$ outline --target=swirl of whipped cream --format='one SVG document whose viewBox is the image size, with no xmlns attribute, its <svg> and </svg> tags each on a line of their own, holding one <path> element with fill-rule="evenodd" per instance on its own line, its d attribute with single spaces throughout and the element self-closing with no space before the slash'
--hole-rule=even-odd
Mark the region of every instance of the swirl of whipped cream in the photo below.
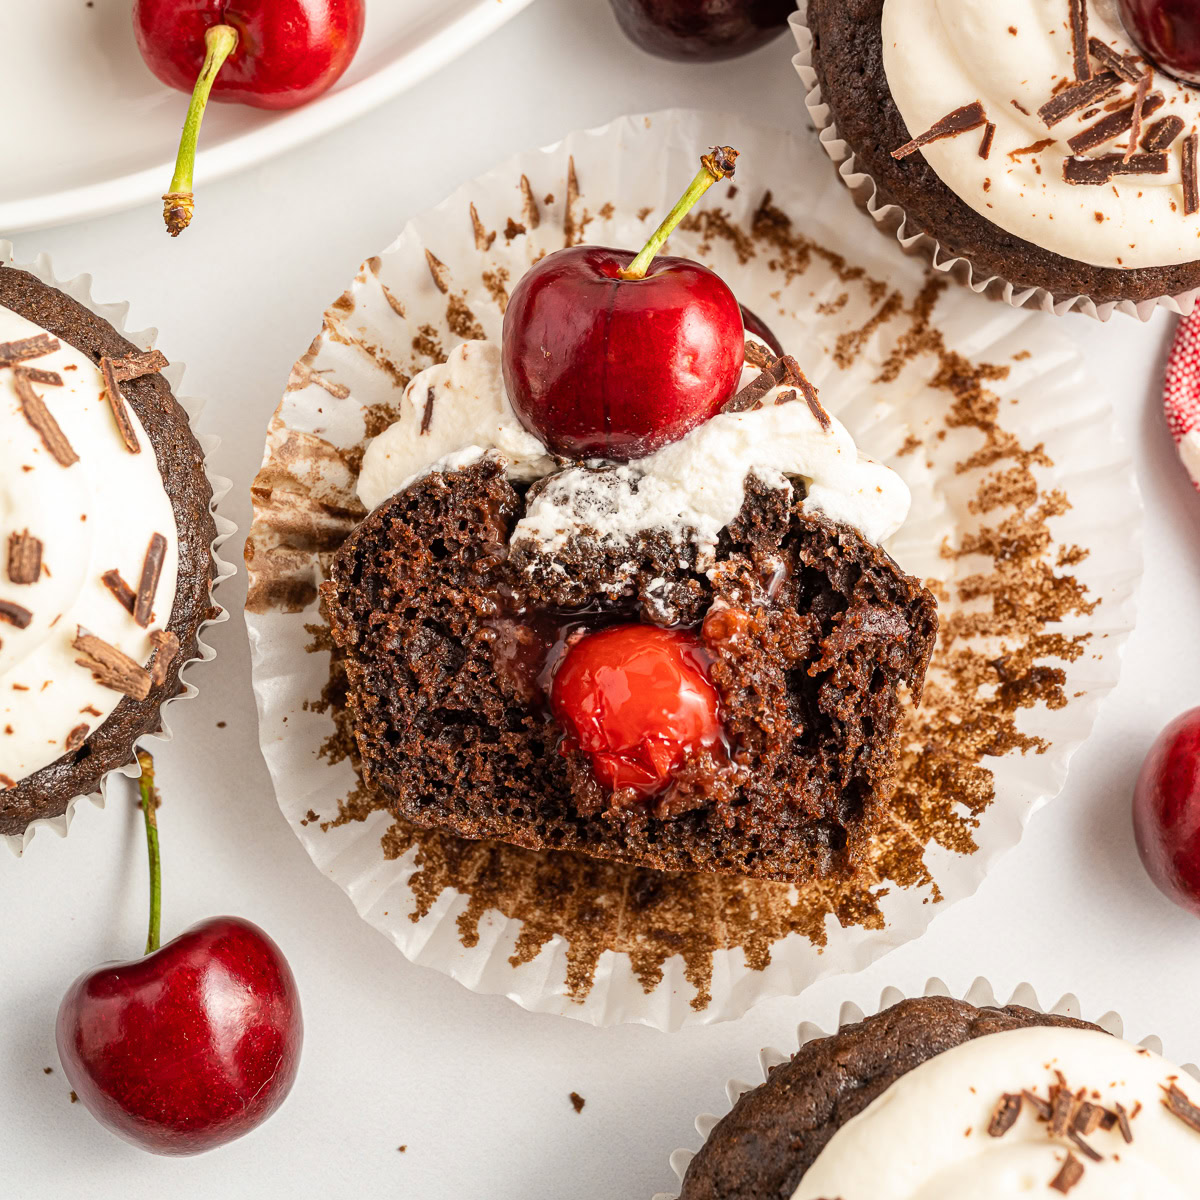
<svg viewBox="0 0 1200 1200">
<path fill-rule="evenodd" d="M 457 346 L 445 363 L 418 374 L 406 388 L 400 418 L 367 447 L 358 486 L 359 497 L 369 509 L 431 470 L 463 466 L 493 451 L 505 456 L 509 477 L 525 480 L 554 476 L 531 502 L 511 540 L 529 540 L 553 555 L 575 533 L 585 528 L 605 540 L 628 541 L 644 530 L 666 529 L 697 543 L 702 559 L 743 506 L 746 479 L 752 474 L 773 487 L 791 490 L 790 476 L 806 480 L 805 508 L 857 529 L 869 542 L 881 543 L 902 525 L 911 502 L 907 487 L 895 472 L 859 454 L 851 435 L 837 419 L 813 411 L 802 399 L 776 403 L 787 385 L 770 391 L 756 410 L 721 414 L 650 456 L 598 472 L 593 464 L 560 470 L 541 442 L 521 426 L 504 389 L 498 345 L 475 341 Z M 745 368 L 743 384 L 759 374 L 757 368 Z"/>
<path fill-rule="evenodd" d="M 57 351 L 28 361 L 28 367 L 60 374 L 62 385 L 32 384 L 79 459 L 67 468 L 57 462 L 23 412 L 13 369 L 0 369 L 0 408 L 7 431 L 0 453 L 0 600 L 31 613 L 27 626 L 0 622 L 0 786 L 8 787 L 64 755 L 69 734 L 76 733 L 72 744 L 100 726 L 124 696 L 97 682 L 72 645 L 79 625 L 144 665 L 154 649 L 150 635 L 168 622 L 175 592 L 178 564 L 177 531 L 173 509 L 162 483 L 153 446 L 132 408 L 127 410 L 142 451 L 132 455 L 122 440 L 105 396 L 100 372 L 88 357 L 62 341 Z M 143 629 L 101 580 L 113 569 L 136 591 L 149 544 L 155 532 L 167 539 L 151 624 Z M 27 533 L 42 543 L 42 567 L 36 583 L 16 584 L 4 567 L 10 537 Z M 0 306 L 0 343 L 44 334 L 35 324 Z"/>
<path fill-rule="evenodd" d="M 1067 141 L 1110 113 L 1106 106 L 1132 103 L 1135 85 L 1123 81 L 1114 93 L 1049 127 L 1038 115 L 1039 108 L 1075 80 L 1067 0 L 885 0 L 882 22 L 883 60 L 890 92 L 913 138 L 955 109 L 979 100 L 996 131 L 988 158 L 979 157 L 981 129 L 930 143 L 920 149 L 942 182 L 974 210 L 1004 230 L 1054 253 L 1099 267 L 1128 269 L 1172 265 L 1200 259 L 1200 214 L 1185 217 L 1181 179 L 1182 143 L 1200 120 L 1200 93 L 1158 72 L 1153 77 L 1150 94 L 1161 93 L 1164 102 L 1143 126 L 1175 114 L 1185 125 L 1167 152 L 1167 173 L 1119 175 L 1100 185 L 1070 184 L 1064 180 L 1064 162 L 1074 155 Z M 1137 55 L 1117 14 L 1115 0 L 1086 0 L 1090 34 L 1123 55 Z M 1125 151 L 1129 136 L 1123 133 L 1082 155 L 1093 158 Z M 1094 74 L 1104 69 L 1093 60 Z"/>
<path fill-rule="evenodd" d="M 1200 1135 L 1164 1107 L 1165 1090 L 1175 1083 L 1200 1098 L 1200 1085 L 1154 1053 L 1098 1031 L 1067 1028 L 1029 1027 L 980 1037 L 938 1055 L 905 1074 L 835 1133 L 803 1178 L 792 1200 L 964 1200 L 1012 1200 L 1063 1195 L 1052 1186 L 1070 1153 L 1082 1163 L 1082 1176 L 1069 1190 L 1071 1200 L 1180 1200 L 1195 1195 L 1200 1169 Z M 1014 1125 L 999 1138 L 987 1131 L 1000 1098 L 1027 1089 L 1046 1099 L 1059 1076 L 1093 1103 L 1113 1111 L 1120 1103 L 1130 1115 L 1132 1142 L 1127 1144 L 1118 1127 L 1094 1130 L 1083 1139 L 1100 1158 L 1094 1161 L 1066 1136 L 1055 1137 L 1025 1101 Z"/>
</svg>

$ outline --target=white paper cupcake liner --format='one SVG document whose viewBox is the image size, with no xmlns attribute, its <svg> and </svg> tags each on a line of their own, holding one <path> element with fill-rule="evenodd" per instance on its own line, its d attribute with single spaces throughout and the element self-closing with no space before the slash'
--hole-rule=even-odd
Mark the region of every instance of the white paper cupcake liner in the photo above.
<svg viewBox="0 0 1200 1200">
<path fill-rule="evenodd" d="M 910 997 L 894 986 L 883 989 L 877 1006 L 869 1014 L 853 1003 L 842 1003 L 835 1023 L 826 1028 L 810 1021 L 803 1022 L 797 1027 L 795 1047 L 786 1052 L 769 1047 L 759 1051 L 757 1077 L 751 1083 L 741 1079 L 730 1079 L 725 1086 L 727 1105 L 722 1112 L 700 1114 L 694 1122 L 702 1143 L 706 1142 L 719 1122 L 730 1113 L 741 1096 L 764 1083 L 773 1069 L 788 1061 L 807 1043 L 830 1036 L 842 1028 L 855 1024 Z M 1029 983 L 1018 984 L 1007 1000 L 998 1000 L 996 990 L 986 978 L 978 977 L 960 999 L 977 1007 L 1018 1005 L 1040 1013 L 1090 1021 L 1114 1036 L 1129 1040 L 1124 1019 L 1113 1010 L 1096 1017 L 1083 1012 L 1078 998 L 1069 992 L 1051 1006 L 1045 1007 L 1039 1001 L 1035 988 Z M 677 1148 L 669 1157 L 670 1167 L 681 1185 L 689 1165 L 700 1150 Z M 941 979 L 930 978 L 920 996 L 950 997 L 954 994 Z M 1164 1053 L 1161 1038 L 1148 1034 L 1135 1044 L 1159 1055 Z M 1187 1073 L 1200 1083 L 1200 1070 L 1194 1065 L 1181 1065 Z M 657 1193 L 652 1200 L 677 1200 L 677 1194 Z"/>
<path fill-rule="evenodd" d="M 895 336 L 876 311 L 898 295 L 906 305 L 928 285 L 926 266 L 882 238 L 857 239 L 845 229 L 845 192 L 810 140 L 723 115 L 675 110 L 623 119 L 511 159 L 409 223 L 393 245 L 365 265 L 327 312 L 322 330 L 297 366 L 268 432 L 247 553 L 251 581 L 247 617 L 262 747 L 282 810 L 319 869 L 411 960 L 449 974 L 473 990 L 507 995 L 522 1006 L 605 1025 L 632 1020 L 665 1029 L 738 1017 L 763 997 L 798 993 L 824 975 L 856 971 L 920 934 L 939 910 L 931 886 L 892 887 L 878 897 L 878 927 L 837 923 L 825 892 L 812 894 L 824 947 L 795 932 L 771 944 L 769 961 L 750 962 L 742 944 L 713 952 L 706 1002 L 699 994 L 694 961 L 668 956 L 653 987 L 625 951 L 600 953 L 586 991 L 577 986 L 578 960 L 563 934 L 546 935 L 537 957 L 513 966 L 510 957 L 540 931 L 493 905 L 444 886 L 418 916 L 417 896 L 438 864 L 411 847 L 386 858 L 380 844 L 392 821 L 384 811 L 325 829 L 357 783 L 352 765 L 322 756 L 334 722 L 318 701 L 329 677 L 329 653 L 313 646 L 315 591 L 329 557 L 363 513 L 353 495 L 355 458 L 379 406 L 400 395 L 397 377 L 425 364 L 413 348 L 434 339 L 447 351 L 462 338 L 461 300 L 486 337 L 501 335 L 497 279 L 512 287 L 536 256 L 563 246 L 565 223 L 595 244 L 638 245 L 694 172 L 700 150 L 719 141 L 741 150 L 736 192 L 714 188 L 703 204 L 747 228 L 766 190 L 815 243 L 803 272 L 773 248 L 739 262 L 745 248 L 704 226 L 675 233 L 671 253 L 698 256 L 729 280 L 742 301 L 771 325 L 866 451 L 892 464 L 914 493 L 911 518 L 889 547 L 902 567 L 919 578 L 961 583 L 981 568 L 975 555 L 949 562 L 940 551 L 979 523 L 971 503 L 986 469 L 959 470 L 977 435 L 967 429 L 936 431 L 952 402 L 917 365 L 894 374 L 883 369 Z M 1065 491 L 1072 504 L 1051 521 L 1053 547 L 1086 547 L 1087 555 L 1070 569 L 1098 607 L 1052 628 L 1064 638 L 1088 635 L 1087 652 L 1066 664 L 1063 706 L 1034 705 L 1016 715 L 1020 733 L 1046 741 L 1044 752 L 988 758 L 997 798 L 967 834 L 979 847 L 972 855 L 931 843 L 924 858 L 944 905 L 973 894 L 996 859 L 1017 844 L 1032 813 L 1062 788 L 1071 755 L 1088 736 L 1102 698 L 1115 684 L 1141 570 L 1141 507 L 1131 463 L 1101 391 L 1088 380 L 1080 354 L 1056 324 L 967 294 L 940 304 L 934 318 L 948 347 L 968 358 L 1006 364 L 1007 377 L 993 382 L 1002 424 L 1030 448 L 1040 442 L 1055 465 L 1035 467 L 1039 491 Z M 540 223 L 522 220 L 526 195 L 536 197 Z M 572 160 L 579 194 L 566 220 Z M 964 603 L 943 604 L 943 621 Z M 914 452 L 909 434 L 928 439 Z"/>
<path fill-rule="evenodd" d="M 828 105 L 824 101 L 812 60 L 813 38 L 807 23 L 808 0 L 797 0 L 798 10 L 788 19 L 798 48 L 792 62 L 806 90 L 805 105 L 822 146 L 857 203 L 862 206 L 884 231 L 893 235 L 906 252 L 925 256 L 934 267 L 977 293 L 1019 307 L 1062 315 L 1073 310 L 1101 321 L 1108 321 L 1115 311 L 1147 322 L 1158 308 L 1186 316 L 1194 310 L 1200 289 L 1139 301 L 1110 301 L 1099 303 L 1082 294 L 1057 301 L 1047 289 L 1019 287 L 997 276 L 978 273 L 968 259 L 948 253 L 935 238 L 910 221 L 901 206 L 881 200 L 874 178 L 860 169 L 854 150 L 841 138 Z"/>
<path fill-rule="evenodd" d="M 217 506 L 230 490 L 232 481 L 208 471 L 207 464 L 220 442 L 217 437 L 199 433 L 195 427 L 203 407 L 203 399 L 179 396 L 185 365 L 173 361 L 162 373 L 187 414 L 206 458 L 206 472 L 213 494 L 211 508 L 218 533 L 211 545 L 214 570 L 210 588 L 210 603 L 218 614 L 203 622 L 198 632 L 201 636 L 206 627 L 228 621 L 228 613 L 213 598 L 216 587 L 234 574 L 235 566 L 220 557 L 219 548 L 236 530 L 236 526 L 217 511 Z M 65 293 L 110 324 L 139 348 L 145 350 L 153 348 L 159 332 L 154 328 L 138 331 L 129 330 L 125 323 L 130 307 L 128 303 L 100 303 L 92 297 L 92 276 L 86 273 L 64 282 L 55 275 L 49 256 L 41 254 L 31 263 L 15 263 L 12 243 L 0 238 L 0 263 L 29 272 L 44 283 Z M 102 777 L 98 790 L 90 795 L 73 797 L 62 815 L 32 821 L 21 834 L 0 836 L 9 849 L 19 856 L 41 829 L 66 837 L 77 803 L 86 798 L 99 807 L 104 807 L 110 786 L 117 777 L 137 778 L 141 772 L 134 761 L 124 767 L 111 770 Z M 180 667 L 179 678 L 183 688 L 161 706 L 161 730 L 138 738 L 135 746 L 169 742 L 173 737 L 166 711 L 177 702 L 196 696 L 198 689 L 184 673 L 191 674 L 192 664 L 209 661 L 215 657 L 215 650 L 198 635 L 197 644 L 198 654 Z"/>
</svg>

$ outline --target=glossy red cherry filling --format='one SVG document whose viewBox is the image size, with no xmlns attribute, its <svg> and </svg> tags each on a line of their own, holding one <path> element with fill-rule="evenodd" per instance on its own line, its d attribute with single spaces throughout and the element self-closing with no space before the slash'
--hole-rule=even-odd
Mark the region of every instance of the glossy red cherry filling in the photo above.
<svg viewBox="0 0 1200 1200">
<path fill-rule="evenodd" d="M 716 747 L 724 741 L 718 694 L 709 677 L 709 658 L 694 633 L 640 624 L 624 624 L 587 634 L 571 644 L 558 666 L 551 689 L 551 708 L 566 734 L 564 749 L 580 748 L 589 758 L 596 780 L 609 791 L 629 789 L 647 798 L 664 790 L 691 755 L 700 749 Z"/>
</svg>

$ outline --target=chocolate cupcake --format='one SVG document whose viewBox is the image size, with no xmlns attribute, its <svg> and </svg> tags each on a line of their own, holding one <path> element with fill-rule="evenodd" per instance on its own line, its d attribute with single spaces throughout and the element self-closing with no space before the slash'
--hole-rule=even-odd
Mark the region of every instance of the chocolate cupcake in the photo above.
<svg viewBox="0 0 1200 1200">
<path fill-rule="evenodd" d="M 811 38 L 809 67 L 803 33 L 798 67 L 813 86 L 808 105 L 827 150 L 881 227 L 931 254 L 937 266 L 958 271 L 976 291 L 993 290 L 1014 303 L 1107 316 L 1116 307 L 1145 316 L 1160 302 L 1189 311 L 1200 282 L 1200 194 L 1197 189 L 1197 133 L 1200 117 L 1192 89 L 1163 74 L 1138 54 L 1111 5 L 1094 0 L 994 4 L 973 0 L 947 6 L 930 0 L 809 0 L 806 19 Z"/>
<path fill-rule="evenodd" d="M 216 529 L 201 447 L 161 371 L 167 360 L 158 352 L 143 352 L 83 304 L 25 271 L 3 266 L 0 270 L 0 393 L 6 410 L 8 462 L 0 492 L 0 791 L 0 834 L 21 834 L 32 821 L 62 815 L 75 798 L 96 792 L 105 774 L 132 761 L 137 738 L 160 729 L 160 707 L 183 690 L 179 672 L 198 652 L 199 628 L 218 613 L 211 600 Z"/>
<path fill-rule="evenodd" d="M 1158 1056 L 1085 1022 L 1014 1005 L 984 1008 L 938 996 L 907 1000 L 800 1048 L 793 1058 L 772 1069 L 766 1082 L 741 1096 L 686 1169 L 679 1200 L 906 1200 L 947 1196 L 1128 1196 L 1183 1197 L 1193 1194 L 1200 1156 L 1200 1084 Z"/>
</svg>

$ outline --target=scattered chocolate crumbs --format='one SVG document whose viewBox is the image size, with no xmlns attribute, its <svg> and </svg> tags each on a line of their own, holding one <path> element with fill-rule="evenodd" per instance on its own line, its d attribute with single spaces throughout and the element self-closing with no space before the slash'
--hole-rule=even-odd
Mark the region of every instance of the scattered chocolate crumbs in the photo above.
<svg viewBox="0 0 1200 1200">
<path fill-rule="evenodd" d="M 167 548 L 167 542 L 164 536 L 156 532 L 152 534 L 145 556 L 133 611 L 134 621 L 144 629 L 151 623 L 153 605 L 159 582 Z"/>
<path fill-rule="evenodd" d="M 746 363 L 761 370 L 765 369 L 776 361 L 776 357 L 764 344 L 748 339 L 745 343 L 744 355 Z"/>
<path fill-rule="evenodd" d="M 69 1092 L 70 1098 L 70 1103 L 77 1103 L 78 1099 L 77 1093 L 73 1090 Z"/>
<path fill-rule="evenodd" d="M 1130 129 L 1129 143 L 1124 155 L 1124 159 L 1127 163 L 1135 153 L 1141 136 L 1144 110 L 1146 100 L 1153 77 L 1152 72 L 1148 70 L 1139 80 L 1135 90 Z"/>
<path fill-rule="evenodd" d="M 43 1068 L 43 1072 L 45 1075 L 49 1075 L 53 1073 L 53 1068 L 48 1066 Z"/>
<path fill-rule="evenodd" d="M 80 653 L 76 663 L 90 670 L 97 681 L 103 685 L 139 700 L 144 700 L 149 694 L 151 686 L 151 677 L 149 672 L 120 650 L 79 626 L 72 647 Z"/>
<path fill-rule="evenodd" d="M 168 630 L 157 630 L 151 633 L 150 638 L 156 649 L 150 668 L 151 683 L 155 686 L 160 686 L 165 683 L 171 666 L 179 652 L 180 644 L 177 635 Z M 217 723 L 217 728 L 223 728 L 226 722 L 222 721 Z"/>
<path fill-rule="evenodd" d="M 169 365 L 169 361 L 161 351 L 155 349 L 147 351 L 134 351 L 118 357 L 110 359 L 113 376 L 118 383 L 127 381 L 158 373 Z"/>
<path fill-rule="evenodd" d="M 1113 72 L 1126 82 L 1136 84 L 1141 75 L 1135 57 L 1123 55 L 1107 44 L 1092 36 L 1088 41 L 1088 48 L 1092 56 L 1109 71 Z"/>
<path fill-rule="evenodd" d="M 786 384 L 799 386 L 803 374 L 793 356 L 785 356 L 775 360 L 736 394 L 727 401 L 722 410 L 727 413 L 743 412 L 752 409 L 762 401 L 766 395 L 776 387 Z"/>
<path fill-rule="evenodd" d="M 992 1114 L 987 1130 L 988 1134 L 993 1137 L 1001 1137 L 1009 1131 L 1019 1118 L 1022 1106 L 1022 1096 L 1018 1093 L 1004 1094 Z"/>
<path fill-rule="evenodd" d="M 0 600 L 0 621 L 12 625 L 19 629 L 26 629 L 32 621 L 33 615 L 31 611 L 23 606 L 7 600 Z"/>
<path fill-rule="evenodd" d="M 581 194 L 573 155 L 568 157 L 567 192 L 564 208 L 564 246 L 568 247 L 582 242 L 585 220 L 577 216 L 576 209 Z"/>
<path fill-rule="evenodd" d="M 1031 115 L 1028 109 L 1022 104 L 1015 99 L 1011 99 L 1010 103 L 1014 108 L 1023 114 L 1028 116 Z"/>
<path fill-rule="evenodd" d="M 986 122 L 978 153 L 979 157 L 985 160 L 989 158 L 993 143 L 996 130 L 996 125 L 991 122 Z"/>
<path fill-rule="evenodd" d="M 1082 1162 L 1069 1152 L 1062 1166 L 1050 1184 L 1051 1188 L 1063 1194 L 1068 1193 L 1083 1178 L 1084 1168 Z"/>
<path fill-rule="evenodd" d="M 1105 99 L 1119 89 L 1121 81 L 1117 74 L 1111 71 L 1106 71 L 1086 81 L 1071 84 L 1060 91 L 1038 109 L 1038 115 L 1048 127 L 1052 127 L 1068 117 Z"/>
<path fill-rule="evenodd" d="M 1114 1111 L 1117 1125 L 1125 1142 L 1132 1145 L 1133 1139 L 1133 1135 L 1128 1112 L 1120 1102 L 1114 1104 Z"/>
<path fill-rule="evenodd" d="M 1030 145 L 1018 148 L 1008 152 L 1008 157 L 1013 161 L 1017 161 L 1022 157 L 1026 155 L 1036 155 L 1050 146 L 1055 144 L 1055 139 L 1049 138 L 1041 139 Z"/>
<path fill-rule="evenodd" d="M 1182 181 L 1184 197 L 1184 215 L 1193 215 L 1200 210 L 1200 183 L 1197 176 L 1197 155 L 1198 135 L 1194 131 L 1184 139 L 1182 147 Z"/>
<path fill-rule="evenodd" d="M 7 574 L 10 582 L 19 585 L 28 585 L 36 583 L 40 579 L 43 547 L 43 543 L 26 529 L 21 532 L 14 532 L 9 535 L 7 563 Z"/>
<path fill-rule="evenodd" d="M 123 607 L 132 615 L 134 611 L 137 597 L 133 590 L 126 582 L 117 569 L 112 569 L 102 573 L 101 580 L 104 585 Z"/>
<path fill-rule="evenodd" d="M 537 229 L 540 224 L 540 211 L 527 176 L 523 174 L 520 180 L 520 187 L 523 199 L 522 211 L 524 226 L 530 229 Z"/>
<path fill-rule="evenodd" d="M 68 734 L 64 742 L 65 750 L 70 753 L 80 748 L 84 743 L 87 737 L 89 731 L 89 727 L 86 723 L 82 723 L 72 728 Z"/>
<path fill-rule="evenodd" d="M 14 373 L 14 385 L 24 417 L 40 436 L 47 450 L 60 466 L 69 467 L 78 461 L 78 457 L 57 422 L 19 367 Z"/>
<path fill-rule="evenodd" d="M 1167 150 L 1183 130 L 1184 122 L 1182 118 L 1172 114 L 1153 123 L 1148 127 L 1141 143 L 1141 147 L 1144 151 L 1153 153 Z"/>
<path fill-rule="evenodd" d="M 1131 129 L 1136 102 L 1132 102 L 1117 109 L 1107 116 L 1087 127 L 1079 133 L 1069 139 L 1068 144 L 1074 153 L 1081 154 L 1096 148 Z M 1158 110 L 1165 101 L 1162 93 L 1154 92 L 1145 97 L 1141 106 L 1141 117 L 1143 118 Z"/>
<path fill-rule="evenodd" d="M 982 103 L 976 101 L 959 108 L 946 115 L 924 132 L 892 152 L 892 157 L 898 160 L 907 157 L 923 146 L 938 140 L 956 136 L 984 125 L 987 119 Z"/>
<path fill-rule="evenodd" d="M 572 1091 L 569 1095 L 569 1099 L 575 1112 L 580 1114 L 585 1105 L 585 1099 L 576 1092 Z"/>
<path fill-rule="evenodd" d="M 435 256 L 430 250 L 425 248 L 425 256 L 432 280 L 439 291 L 445 295 L 449 290 L 449 270 L 444 263 Z"/>
<path fill-rule="evenodd" d="M 477 250 L 488 251 L 497 236 L 495 231 L 488 231 L 480 218 L 474 202 L 471 202 L 469 208 L 474 238 L 474 243 Z"/>
<path fill-rule="evenodd" d="M 115 375 L 113 360 L 105 356 L 100 359 L 99 366 L 104 383 L 104 391 L 117 426 L 126 447 L 130 453 L 140 453 L 141 449 L 126 404 Z"/>
<path fill-rule="evenodd" d="M 516 237 L 527 232 L 525 225 L 515 221 L 512 217 L 507 219 L 505 230 L 505 235 L 506 241 L 511 241 Z"/>
<path fill-rule="evenodd" d="M 32 358 L 40 357 L 57 351 L 60 347 L 59 340 L 46 332 L 31 337 L 0 343 L 0 367 L 9 367 Z"/>
<path fill-rule="evenodd" d="M 1196 1132 L 1200 1132 L 1200 1108 L 1194 1105 L 1176 1083 L 1172 1082 L 1163 1099 L 1163 1104 L 1171 1113 Z"/>
<path fill-rule="evenodd" d="M 399 1153 L 406 1153 L 407 1149 L 407 1144 L 403 1144 L 399 1146 L 398 1145 L 397 1149 Z"/>
<path fill-rule="evenodd" d="M 1158 175 L 1167 173 L 1169 164 L 1166 152 L 1147 153 L 1143 152 L 1127 157 L 1122 154 L 1112 154 L 1096 157 L 1074 158 L 1064 158 L 1063 177 L 1068 184 L 1094 186 L 1107 184 L 1115 177 L 1121 175 Z"/>
<path fill-rule="evenodd" d="M 1089 80 L 1092 76 L 1091 63 L 1089 53 L 1088 20 L 1087 0 L 1069 0 L 1069 17 L 1075 75 L 1078 80 Z"/>
</svg>

